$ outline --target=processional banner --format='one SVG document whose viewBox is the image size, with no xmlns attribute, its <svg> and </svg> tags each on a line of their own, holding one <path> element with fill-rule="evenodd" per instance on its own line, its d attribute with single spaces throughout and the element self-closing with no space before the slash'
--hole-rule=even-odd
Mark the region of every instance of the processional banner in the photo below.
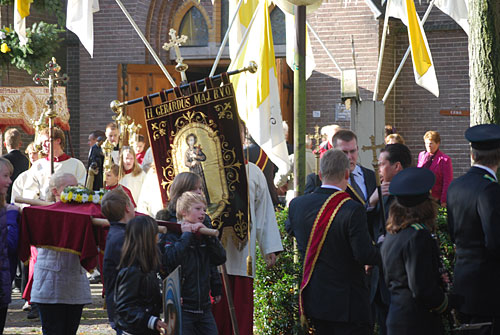
<svg viewBox="0 0 500 335">
<path fill-rule="evenodd" d="M 198 90 L 197 83 L 191 83 L 187 91 L 182 93 L 178 87 L 174 89 L 175 94 L 171 99 L 165 92 L 161 92 L 162 104 L 151 106 L 149 97 L 144 97 L 146 123 L 164 203 L 168 201 L 170 185 L 177 174 L 185 171 L 192 172 L 200 176 L 204 193 L 207 201 L 208 214 L 211 218 L 213 227 L 221 231 L 223 243 L 230 236 L 237 247 L 241 248 L 246 244 L 248 228 L 248 187 L 239 128 L 239 120 L 233 87 L 227 78 L 227 74 L 223 74 L 223 84 L 214 88 L 210 80 L 205 80 L 206 90 Z"/>
</svg>

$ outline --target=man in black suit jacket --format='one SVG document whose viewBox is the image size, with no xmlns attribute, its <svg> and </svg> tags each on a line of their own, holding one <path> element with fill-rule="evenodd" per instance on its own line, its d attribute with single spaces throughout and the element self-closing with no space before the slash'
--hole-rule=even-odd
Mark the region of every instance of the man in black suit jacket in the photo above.
<svg viewBox="0 0 500 335">
<path fill-rule="evenodd" d="M 382 242 L 386 232 L 385 223 L 388 217 L 390 207 L 395 197 L 389 194 L 389 186 L 393 178 L 401 171 L 411 166 L 412 160 L 410 149 L 402 144 L 390 144 L 381 150 L 378 161 L 379 165 L 379 173 L 381 181 L 382 198 L 385 211 L 385 219 L 382 215 L 381 206 L 379 202 L 377 189 L 374 191 L 369 200 L 368 205 L 368 215 L 370 223 L 371 234 L 375 242 Z M 376 266 L 371 269 L 370 274 L 370 301 L 374 318 L 379 326 L 379 335 L 387 335 L 386 322 L 390 301 L 390 295 L 384 280 L 384 272 L 381 266 Z"/>
<path fill-rule="evenodd" d="M 500 129 L 498 125 L 489 124 L 476 126 L 468 129 L 465 134 L 466 138 L 471 142 L 473 166 L 466 174 L 453 181 L 450 185 L 447 196 L 448 223 L 450 235 L 456 246 L 456 260 L 454 271 L 453 291 L 463 303 L 457 307 L 460 321 L 464 323 L 473 323 L 492 322 L 493 326 L 485 326 L 469 334 L 500 334 L 500 199 L 500 187 L 496 175 L 497 170 L 500 164 Z"/>
<path fill-rule="evenodd" d="M 29 161 L 27 157 L 19 151 L 20 146 L 22 145 L 20 132 L 16 128 L 11 128 L 6 131 L 5 136 L 5 140 L 4 144 L 6 148 L 8 153 L 2 156 L 10 161 L 14 168 L 12 176 L 11 175 L 12 184 L 9 186 L 6 199 L 7 203 L 11 202 L 12 185 L 15 180 L 22 172 L 26 171 L 29 167 Z"/>
<path fill-rule="evenodd" d="M 317 335 L 328 334 L 369 334 L 370 310 L 369 295 L 364 268 L 364 264 L 380 264 L 381 260 L 379 251 L 373 244 L 368 231 L 365 208 L 356 201 L 348 199 L 339 209 L 325 232 L 324 242 L 317 254 L 317 260 L 308 284 L 303 290 L 303 303 L 305 315 L 311 319 L 315 326 Z M 322 186 L 315 189 L 313 193 L 303 195 L 292 200 L 289 207 L 289 216 L 285 226 L 289 233 L 296 237 L 299 251 L 303 258 L 308 252 L 310 234 L 317 233 L 313 230 L 319 212 L 332 195 L 343 195 L 349 178 L 349 161 L 344 153 L 339 150 L 332 149 L 326 152 L 323 156 L 320 163 L 320 174 L 322 178 Z"/>
<path fill-rule="evenodd" d="M 346 191 L 350 194 L 353 199 L 365 205 L 366 201 L 373 193 L 376 187 L 375 175 L 373 171 L 357 164 L 359 151 L 356 134 L 349 130 L 342 129 L 336 132 L 332 139 L 333 146 L 346 154 L 349 160 L 349 168 L 352 175 L 349 181 L 349 185 Z M 305 194 L 313 192 L 315 188 L 322 184 L 317 174 L 309 174 L 306 179 Z"/>
</svg>

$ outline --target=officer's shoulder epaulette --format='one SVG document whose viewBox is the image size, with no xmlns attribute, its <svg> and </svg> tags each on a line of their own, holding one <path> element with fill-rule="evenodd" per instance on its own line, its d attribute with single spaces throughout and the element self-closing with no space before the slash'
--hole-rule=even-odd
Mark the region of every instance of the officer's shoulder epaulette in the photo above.
<svg viewBox="0 0 500 335">
<path fill-rule="evenodd" d="M 496 180 L 488 174 L 485 174 L 484 173 L 483 178 L 490 180 L 492 182 L 496 182 Z"/>
<path fill-rule="evenodd" d="M 416 223 L 414 224 L 412 224 L 411 227 L 416 230 L 418 231 L 419 230 L 425 229 L 425 228 L 422 224 Z"/>
</svg>

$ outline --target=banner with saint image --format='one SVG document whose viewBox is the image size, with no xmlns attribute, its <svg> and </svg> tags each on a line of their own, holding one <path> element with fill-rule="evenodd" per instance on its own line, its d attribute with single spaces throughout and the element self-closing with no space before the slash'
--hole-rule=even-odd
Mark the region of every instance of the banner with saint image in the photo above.
<svg viewBox="0 0 500 335">
<path fill-rule="evenodd" d="M 149 98 L 144 96 L 146 123 L 164 203 L 168 201 L 170 185 L 177 174 L 185 171 L 194 173 L 201 177 L 203 192 L 207 201 L 208 214 L 212 220 L 212 225 L 222 233 L 224 242 L 230 236 L 237 247 L 242 248 L 246 244 L 248 229 L 248 188 L 242 147 L 239 130 L 239 120 L 233 88 L 225 74 L 222 86 L 212 87 L 211 80 L 205 80 L 207 89 L 203 90 L 194 83 L 190 84 L 189 92 L 182 94 L 179 88 L 175 88 L 175 94 L 171 97 L 161 92 L 162 104 L 151 106 Z"/>
</svg>

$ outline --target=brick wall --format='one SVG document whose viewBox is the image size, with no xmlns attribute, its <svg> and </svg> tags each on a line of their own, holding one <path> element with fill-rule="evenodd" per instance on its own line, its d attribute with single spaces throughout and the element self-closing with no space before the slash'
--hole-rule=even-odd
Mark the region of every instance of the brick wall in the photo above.
<svg viewBox="0 0 500 335">
<path fill-rule="evenodd" d="M 429 128 L 441 132 L 443 151 L 451 156 L 455 167 L 455 176 L 465 171 L 469 165 L 467 144 L 463 138 L 463 132 L 470 122 L 467 117 L 440 116 L 439 111 L 448 109 L 469 110 L 469 95 L 467 37 L 459 27 L 437 9 L 433 9 L 426 26 L 427 35 L 434 59 L 441 92 L 439 100 L 415 84 L 411 63 L 408 61 L 386 103 L 386 122 L 394 125 L 405 138 L 415 157 L 423 148 L 422 136 Z M 87 141 L 88 134 L 95 129 L 103 129 L 113 115 L 108 104 L 117 97 L 117 66 L 121 63 L 155 63 L 114 0 L 100 0 L 100 12 L 94 15 L 95 42 L 93 59 L 70 32 L 66 44 L 66 71 L 71 78 L 68 88 L 68 103 L 71 113 L 72 137 L 76 155 L 85 161 L 88 152 Z M 308 20 L 321 37 L 342 68 L 352 68 L 351 34 L 354 40 L 360 97 L 364 100 L 372 100 L 383 21 L 375 19 L 373 13 L 363 1 L 351 2 L 346 8 L 340 0 L 323 3 L 320 9 L 308 15 Z M 335 122 L 335 105 L 340 102 L 340 74 L 317 41 L 311 36 L 317 66 L 307 84 L 307 132 L 312 133 L 315 125 L 323 126 Z M 178 20 L 175 12 L 185 3 L 180 0 L 167 1 L 145 0 L 138 1 L 126 0 L 124 4 L 166 64 L 170 63 L 167 53 L 161 48 L 173 23 Z M 391 20 L 387 40 L 379 93 L 381 99 L 408 45 L 405 27 L 397 20 Z M 31 85 L 31 77 L 10 68 L 2 78 L 2 85 Z M 203 0 L 201 4 L 212 21 L 216 11 L 209 0 Z M 312 118 L 312 110 L 321 110 L 321 119 Z M 427 6 L 416 3 L 421 16 Z M 336 122 L 348 128 L 349 122 Z"/>
</svg>

